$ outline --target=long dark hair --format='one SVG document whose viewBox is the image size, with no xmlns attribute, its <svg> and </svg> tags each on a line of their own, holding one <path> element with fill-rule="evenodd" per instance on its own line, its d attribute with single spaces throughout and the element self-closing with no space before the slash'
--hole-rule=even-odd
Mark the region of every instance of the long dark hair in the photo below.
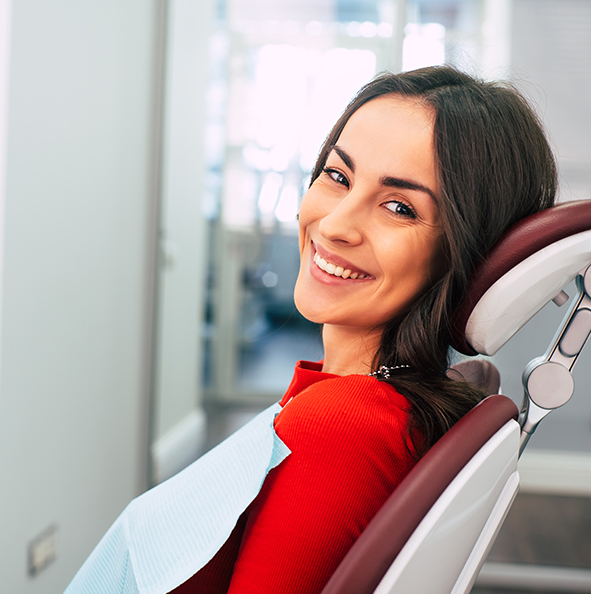
<svg viewBox="0 0 591 594">
<path fill-rule="evenodd" d="M 389 322 L 383 333 L 372 371 L 382 366 L 411 365 L 400 370 L 390 379 L 380 378 L 390 383 L 412 403 L 409 431 L 415 452 L 420 456 L 450 427 L 482 398 L 482 393 L 466 383 L 448 379 L 450 334 L 449 322 L 452 311 L 465 297 L 471 271 L 509 226 L 528 215 L 554 204 L 557 182 L 556 164 L 539 119 L 523 97 L 509 85 L 478 80 L 451 67 L 441 66 L 397 74 L 383 74 L 364 86 L 348 106 L 322 146 L 312 177 L 312 182 L 320 175 L 330 151 L 353 113 L 368 101 L 384 95 L 395 94 L 413 98 L 434 112 L 434 148 L 437 167 L 440 219 L 445 240 L 443 249 L 447 268 L 433 285 L 405 312 Z"/>
</svg>

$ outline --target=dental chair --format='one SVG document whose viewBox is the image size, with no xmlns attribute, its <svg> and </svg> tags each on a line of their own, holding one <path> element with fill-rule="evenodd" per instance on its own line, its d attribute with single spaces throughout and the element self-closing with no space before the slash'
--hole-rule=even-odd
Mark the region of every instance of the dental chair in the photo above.
<svg viewBox="0 0 591 594">
<path fill-rule="evenodd" d="M 493 355 L 551 299 L 560 307 L 569 299 L 563 289 L 575 278 L 577 291 L 562 322 L 545 354 L 531 361 L 523 373 L 524 398 L 520 412 L 510 399 L 497 393 L 487 397 L 447 432 L 415 466 L 368 525 L 324 588 L 323 594 L 461 594 L 469 592 L 517 493 L 519 485 L 518 458 L 541 420 L 553 410 L 565 404 L 573 394 L 574 384 L 571 372 L 591 332 L 591 200 L 562 204 L 528 217 L 511 228 L 491 250 L 474 273 L 469 294 L 457 311 L 453 322 L 455 350 L 467 355 Z M 460 364 L 455 373 L 494 392 L 498 391 L 498 377 L 490 363 Z"/>
</svg>

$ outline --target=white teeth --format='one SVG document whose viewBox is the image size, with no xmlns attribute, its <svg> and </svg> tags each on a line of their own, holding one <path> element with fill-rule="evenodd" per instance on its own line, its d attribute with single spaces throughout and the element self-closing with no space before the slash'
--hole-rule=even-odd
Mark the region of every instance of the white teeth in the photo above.
<svg viewBox="0 0 591 594">
<path fill-rule="evenodd" d="M 367 277 L 367 275 L 358 273 L 354 273 L 349 269 L 345 269 L 341 266 L 337 266 L 324 260 L 317 252 L 313 259 L 317 266 L 324 271 L 335 276 L 344 278 L 345 279 L 349 278 L 354 279 L 362 279 Z"/>
<path fill-rule="evenodd" d="M 315 263 L 319 266 L 318 267 L 325 271 L 326 271 L 327 262 L 321 258 L 317 253 L 314 258 Z"/>
</svg>

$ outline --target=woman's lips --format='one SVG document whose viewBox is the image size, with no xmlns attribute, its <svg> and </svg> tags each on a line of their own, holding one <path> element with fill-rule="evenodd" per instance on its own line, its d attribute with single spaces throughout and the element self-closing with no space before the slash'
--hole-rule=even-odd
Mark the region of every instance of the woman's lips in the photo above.
<svg viewBox="0 0 591 594">
<path fill-rule="evenodd" d="M 325 260 L 316 253 L 313 258 L 314 263 L 323 271 L 328 274 L 345 279 L 349 279 L 353 280 L 366 278 L 366 274 L 361 274 L 354 272 L 349 268 L 344 268 L 340 266 L 337 266 Z"/>
<path fill-rule="evenodd" d="M 374 279 L 371 275 L 362 270 L 357 268 L 349 262 L 335 255 L 329 253 L 320 246 L 318 246 L 312 242 L 312 261 L 311 265 L 317 270 L 322 272 L 325 277 L 348 281 L 349 282 L 353 281 L 370 280 Z"/>
</svg>

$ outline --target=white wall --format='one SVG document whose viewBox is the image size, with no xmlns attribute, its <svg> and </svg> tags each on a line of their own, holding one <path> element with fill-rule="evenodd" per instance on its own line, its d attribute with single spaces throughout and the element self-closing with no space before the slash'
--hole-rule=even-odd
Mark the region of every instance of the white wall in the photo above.
<svg viewBox="0 0 591 594">
<path fill-rule="evenodd" d="M 146 421 L 155 219 L 154 156 L 158 22 L 159 0 L 103 0 L 99 2 L 20 0 L 12 5 L 7 165 L 5 251 L 2 308 L 0 412 L 0 590 L 9 594 L 60 593 L 104 531 L 130 500 L 146 486 Z M 26 575 L 27 543 L 53 523 L 59 528 L 57 560 L 33 579 Z"/>
<path fill-rule="evenodd" d="M 215 0 L 169 0 L 164 122 L 161 245 L 158 303 L 157 349 L 155 363 L 155 386 L 152 453 L 153 457 L 152 482 L 157 483 L 169 477 L 197 458 L 205 440 L 205 415 L 202 408 L 202 323 L 204 316 L 205 285 L 207 276 L 206 227 L 202 211 L 202 199 L 205 183 L 205 142 L 206 82 L 209 75 L 209 49 Z"/>
<path fill-rule="evenodd" d="M 1 298 L 2 278 L 3 252 L 4 244 L 3 240 L 6 180 L 6 156 L 9 82 L 11 8 L 12 4 L 11 0 L 0 0 L 0 300 Z"/>
</svg>

